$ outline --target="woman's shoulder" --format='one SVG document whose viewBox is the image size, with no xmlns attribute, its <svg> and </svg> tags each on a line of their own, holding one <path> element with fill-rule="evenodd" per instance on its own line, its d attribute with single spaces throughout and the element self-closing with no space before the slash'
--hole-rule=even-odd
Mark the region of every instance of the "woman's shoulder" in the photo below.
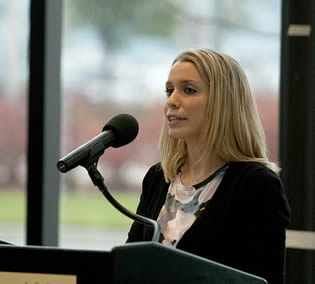
<svg viewBox="0 0 315 284">
<path fill-rule="evenodd" d="M 160 162 L 159 162 L 155 164 L 150 167 L 146 173 L 145 178 L 149 178 L 156 177 L 164 176 L 162 167 Z"/>
<path fill-rule="evenodd" d="M 248 190 L 252 193 L 259 193 L 257 192 L 266 193 L 272 191 L 280 192 L 283 193 L 284 189 L 279 175 L 271 170 L 263 164 L 258 162 L 232 162 L 225 175 L 226 179 L 226 186 L 232 186 L 238 188 L 241 192 L 245 192 Z"/>
<path fill-rule="evenodd" d="M 164 175 L 162 167 L 160 162 L 158 162 L 150 167 L 146 173 L 143 180 L 143 186 L 146 187 L 150 187 L 154 185 L 164 185 L 165 183 Z"/>
<path fill-rule="evenodd" d="M 229 171 L 233 174 L 239 176 L 247 177 L 249 178 L 254 177 L 256 178 L 261 176 L 262 177 L 266 177 L 273 178 L 279 180 L 280 178 L 278 174 L 273 171 L 263 164 L 258 162 L 231 162 L 231 164 L 229 168 Z"/>
<path fill-rule="evenodd" d="M 231 171 L 226 173 L 226 187 L 230 188 L 234 192 L 235 196 L 238 195 L 246 200 L 251 199 L 256 200 L 257 198 L 262 200 L 264 199 L 268 200 L 272 199 L 285 201 L 287 203 L 285 194 L 285 190 L 279 175 L 274 172 L 261 163 L 253 162 L 238 162 L 236 163 L 232 163 L 229 169 L 227 169 Z"/>
<path fill-rule="evenodd" d="M 157 163 L 150 167 L 145 176 L 143 180 L 142 187 L 142 196 L 146 201 L 146 203 L 150 203 L 150 205 L 152 201 L 152 206 L 154 206 L 155 202 L 159 202 L 159 200 L 165 200 L 165 196 L 167 192 L 169 185 L 169 184 L 165 182 L 163 171 L 163 170 L 160 163 Z"/>
<path fill-rule="evenodd" d="M 236 203 L 245 208 L 251 207 L 253 211 L 258 209 L 262 212 L 269 211 L 265 214 L 273 214 L 278 217 L 281 215 L 280 219 L 286 224 L 288 224 L 291 213 L 290 207 L 286 197 L 285 190 L 279 175 L 274 172 L 261 163 L 255 162 L 239 162 L 235 163 L 232 163 L 229 169 L 231 171 L 227 181 L 225 188 L 231 192 L 237 201 Z"/>
</svg>

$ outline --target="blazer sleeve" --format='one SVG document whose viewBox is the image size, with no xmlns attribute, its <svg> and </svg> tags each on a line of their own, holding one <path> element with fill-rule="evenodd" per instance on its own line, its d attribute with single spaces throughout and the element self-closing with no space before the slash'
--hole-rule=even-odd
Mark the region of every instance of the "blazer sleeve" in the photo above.
<svg viewBox="0 0 315 284">
<path fill-rule="evenodd" d="M 272 172 L 266 169 L 258 169 L 240 182 L 236 197 L 233 203 L 233 208 L 235 213 L 232 219 L 234 224 L 234 228 L 239 234 L 236 238 L 239 244 L 233 243 L 238 247 L 235 252 L 239 254 L 239 258 L 237 264 L 240 268 L 266 278 L 269 284 L 278 283 L 283 283 L 284 279 L 284 269 L 286 229 L 288 225 L 291 213 L 280 178 Z"/>
</svg>

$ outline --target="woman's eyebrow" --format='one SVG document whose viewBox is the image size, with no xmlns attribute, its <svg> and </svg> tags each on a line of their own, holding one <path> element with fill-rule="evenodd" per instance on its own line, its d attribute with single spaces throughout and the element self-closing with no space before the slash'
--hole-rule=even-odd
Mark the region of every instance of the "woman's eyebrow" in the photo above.
<svg viewBox="0 0 315 284">
<path fill-rule="evenodd" d="M 179 80 L 179 83 L 183 84 L 192 83 L 196 84 L 200 84 L 200 83 L 199 81 L 188 79 L 190 80 Z M 166 81 L 165 85 L 173 84 L 172 83 L 172 81 Z"/>
</svg>

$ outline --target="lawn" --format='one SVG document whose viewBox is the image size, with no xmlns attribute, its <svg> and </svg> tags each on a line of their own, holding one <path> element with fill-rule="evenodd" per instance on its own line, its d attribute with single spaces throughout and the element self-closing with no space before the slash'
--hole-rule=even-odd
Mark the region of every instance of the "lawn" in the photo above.
<svg viewBox="0 0 315 284">
<path fill-rule="evenodd" d="M 132 220 L 121 213 L 110 204 L 100 192 L 96 192 L 94 193 L 62 193 L 60 200 L 60 224 L 67 224 L 90 225 L 99 225 L 111 227 L 119 227 L 131 225 Z M 21 223 L 26 221 L 26 201 L 24 193 L 6 191 L 4 190 L 0 190 L 0 222 L 12 222 Z M 139 199 L 139 193 L 112 193 L 117 201 L 126 208 L 133 212 L 135 212 Z"/>
</svg>

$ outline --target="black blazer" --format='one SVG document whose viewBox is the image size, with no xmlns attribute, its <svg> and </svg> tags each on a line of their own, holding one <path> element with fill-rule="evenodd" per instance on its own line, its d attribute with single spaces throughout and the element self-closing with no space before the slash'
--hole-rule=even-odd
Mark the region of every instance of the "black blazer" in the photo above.
<svg viewBox="0 0 315 284">
<path fill-rule="evenodd" d="M 278 284 L 283 283 L 284 277 L 285 244 L 285 229 L 288 225 L 291 212 L 281 182 L 278 176 L 263 165 L 255 162 L 232 162 L 216 192 L 202 213 L 178 243 L 177 248 L 200 256 L 262 277 L 272 284 Z M 160 164 L 156 164 L 150 168 L 143 181 L 143 189 L 136 213 L 156 220 L 165 201 L 169 185 L 165 182 Z M 141 224 L 134 222 L 129 232 L 127 242 L 147 241 L 152 239 L 152 229 Z"/>
</svg>

